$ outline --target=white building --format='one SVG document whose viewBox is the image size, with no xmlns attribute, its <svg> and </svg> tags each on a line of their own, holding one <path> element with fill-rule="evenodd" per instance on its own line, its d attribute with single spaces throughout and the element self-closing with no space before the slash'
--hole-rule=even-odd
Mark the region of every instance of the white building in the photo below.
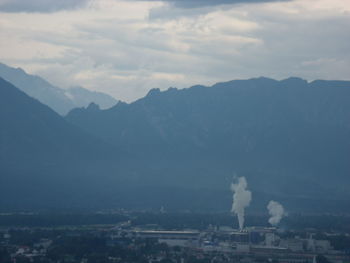
<svg viewBox="0 0 350 263">
<path fill-rule="evenodd" d="M 269 247 L 271 247 L 275 245 L 275 234 L 273 233 L 266 233 L 265 236 L 265 245 Z"/>
<path fill-rule="evenodd" d="M 327 252 L 332 249 L 332 248 L 329 241 L 327 240 L 315 240 L 315 246 L 316 252 L 323 252 L 323 253 Z"/>
</svg>

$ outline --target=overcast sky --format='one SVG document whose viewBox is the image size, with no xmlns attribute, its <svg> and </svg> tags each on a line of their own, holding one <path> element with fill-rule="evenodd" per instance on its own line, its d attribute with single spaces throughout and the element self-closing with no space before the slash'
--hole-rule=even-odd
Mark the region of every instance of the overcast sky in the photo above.
<svg viewBox="0 0 350 263">
<path fill-rule="evenodd" d="M 281 79 L 291 76 L 299 76 L 308 80 L 321 79 L 350 79 L 350 0 L 297 0 L 285 1 L 251 0 L 171 0 L 163 1 L 105 0 L 0 0 L 0 61 L 11 66 L 20 67 L 29 73 L 39 75 L 56 85 L 63 88 L 79 85 L 89 89 L 106 92 L 119 99 L 130 102 L 145 95 L 152 88 L 166 89 L 170 87 L 184 88 L 196 84 L 210 85 L 216 82 L 242 78 L 247 78 L 263 76 Z"/>
</svg>

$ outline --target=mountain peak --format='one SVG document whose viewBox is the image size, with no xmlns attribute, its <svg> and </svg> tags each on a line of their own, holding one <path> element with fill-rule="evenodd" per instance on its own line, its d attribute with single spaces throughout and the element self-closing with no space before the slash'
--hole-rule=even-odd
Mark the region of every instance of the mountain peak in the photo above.
<svg viewBox="0 0 350 263">
<path fill-rule="evenodd" d="M 148 92 L 146 96 L 148 97 L 151 96 L 161 93 L 160 89 L 158 88 L 154 88 L 152 89 Z"/>
<path fill-rule="evenodd" d="M 86 110 L 91 111 L 98 111 L 100 110 L 100 106 L 97 104 L 93 102 L 91 102 L 86 108 Z"/>
</svg>

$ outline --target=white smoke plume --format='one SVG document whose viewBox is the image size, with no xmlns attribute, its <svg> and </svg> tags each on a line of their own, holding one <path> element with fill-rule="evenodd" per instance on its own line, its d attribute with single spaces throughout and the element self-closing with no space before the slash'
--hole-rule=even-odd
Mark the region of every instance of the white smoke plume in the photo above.
<svg viewBox="0 0 350 263">
<path fill-rule="evenodd" d="M 245 178 L 246 177 L 240 177 L 239 176 L 237 184 L 232 183 L 231 185 L 231 189 L 233 193 L 233 200 L 231 212 L 233 212 L 237 215 L 239 223 L 239 227 L 242 231 L 244 224 L 245 208 L 248 207 L 251 201 L 252 197 L 252 195 L 250 191 L 246 189 L 247 187 L 247 182 Z"/>
<path fill-rule="evenodd" d="M 279 203 L 275 201 L 271 200 L 268 205 L 267 208 L 269 212 L 270 215 L 269 222 L 271 225 L 275 226 L 278 224 L 285 214 L 285 212 L 283 206 Z"/>
</svg>

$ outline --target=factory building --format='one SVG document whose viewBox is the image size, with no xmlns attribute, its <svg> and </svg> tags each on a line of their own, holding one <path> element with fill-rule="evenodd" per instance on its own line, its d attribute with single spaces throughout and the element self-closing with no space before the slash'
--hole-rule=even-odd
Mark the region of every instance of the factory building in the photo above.
<svg viewBox="0 0 350 263">
<path fill-rule="evenodd" d="M 268 246 L 274 246 L 276 242 L 276 237 L 275 233 L 276 229 L 274 228 L 250 227 L 252 228 L 247 228 L 243 231 L 235 231 L 231 232 L 230 237 L 231 242 L 236 243 L 244 243 L 259 244 L 265 241 L 265 245 Z"/>
<path fill-rule="evenodd" d="M 250 241 L 250 236 L 248 232 L 244 231 L 234 231 L 236 232 L 232 232 L 230 236 L 231 242 L 238 243 L 249 243 Z"/>
<path fill-rule="evenodd" d="M 156 239 L 161 243 L 165 243 L 170 246 L 197 246 L 199 242 L 200 233 L 195 231 L 136 231 L 135 233 L 138 238 L 151 239 Z"/>
</svg>

